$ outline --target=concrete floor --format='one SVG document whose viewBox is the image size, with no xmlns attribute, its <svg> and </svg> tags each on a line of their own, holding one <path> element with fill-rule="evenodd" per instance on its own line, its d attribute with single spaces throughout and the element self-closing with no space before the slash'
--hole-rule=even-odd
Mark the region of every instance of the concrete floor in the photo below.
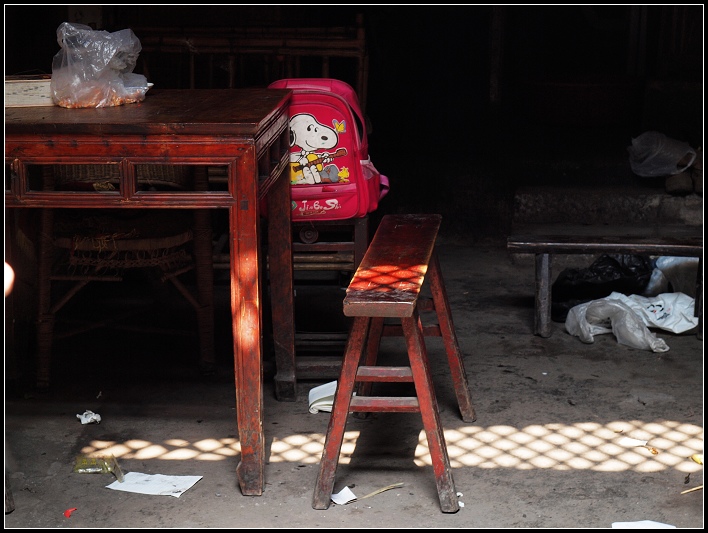
<svg viewBox="0 0 708 533">
<path fill-rule="evenodd" d="M 341 506 L 332 504 L 328 510 L 312 510 L 311 501 L 329 414 L 308 412 L 307 392 L 322 381 L 300 381 L 296 403 L 275 401 L 271 371 L 265 377 L 266 486 L 262 497 L 243 497 L 235 480 L 240 448 L 235 419 L 233 365 L 229 355 L 228 294 L 218 292 L 217 340 L 219 364 L 216 376 L 202 379 L 195 370 L 196 346 L 190 308 L 174 300 L 149 317 L 176 327 L 168 336 L 106 329 L 57 342 L 53 391 L 39 395 L 21 380 L 6 382 L 5 458 L 16 510 L 5 516 L 5 528 L 117 528 L 162 527 L 297 528 L 609 528 L 614 523 L 650 520 L 682 528 L 703 528 L 703 490 L 680 494 L 703 483 L 703 468 L 689 458 L 703 451 L 703 343 L 695 335 L 658 332 L 671 349 L 660 354 L 620 346 L 613 335 L 598 336 L 593 344 L 583 344 L 556 322 L 550 339 L 533 336 L 533 259 L 528 256 L 510 256 L 502 246 L 480 246 L 442 237 L 438 251 L 478 418 L 471 425 L 460 421 L 440 339 L 428 339 L 429 355 L 457 491 L 464 506 L 456 514 L 441 513 L 419 415 L 382 413 L 367 420 L 350 418 L 334 491 L 348 485 L 358 497 L 398 482 L 403 486 Z M 179 498 L 108 490 L 113 474 L 78 474 L 71 471 L 78 454 L 101 451 L 114 454 L 123 472 L 204 476 Z M 386 338 L 381 349 L 386 358 L 404 356 L 401 339 Z M 89 409 L 102 416 L 101 424 L 82 425 L 75 416 Z M 626 445 L 625 436 L 647 442 L 647 447 Z M 141 303 L 123 292 L 121 305 Z M 559 272 L 565 259 L 554 263 Z M 76 508 L 68 519 L 63 512 Z"/>
</svg>

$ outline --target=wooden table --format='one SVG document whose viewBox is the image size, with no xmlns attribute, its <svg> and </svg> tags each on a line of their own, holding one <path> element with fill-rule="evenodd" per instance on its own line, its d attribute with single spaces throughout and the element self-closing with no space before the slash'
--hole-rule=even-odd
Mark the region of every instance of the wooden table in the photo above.
<svg viewBox="0 0 708 533">
<path fill-rule="evenodd" d="M 276 356 L 294 358 L 294 334 L 289 180 L 287 173 L 289 143 L 287 123 L 290 91 L 267 89 L 226 89 L 222 90 L 151 90 L 143 102 L 108 108 L 68 109 L 56 106 L 5 108 L 6 208 L 158 208 L 229 209 L 231 305 L 233 330 L 237 421 L 241 450 L 237 475 L 243 495 L 261 495 L 264 487 L 263 380 L 262 353 L 262 285 L 260 233 L 261 201 L 268 199 L 268 238 Z M 225 178 L 221 184 L 209 183 L 208 189 L 183 192 L 137 191 L 135 175 L 137 164 L 195 165 L 201 168 L 220 167 Z M 120 186 L 114 191 L 66 192 L 44 189 L 42 166 L 56 164 L 117 164 L 120 169 Z"/>
</svg>

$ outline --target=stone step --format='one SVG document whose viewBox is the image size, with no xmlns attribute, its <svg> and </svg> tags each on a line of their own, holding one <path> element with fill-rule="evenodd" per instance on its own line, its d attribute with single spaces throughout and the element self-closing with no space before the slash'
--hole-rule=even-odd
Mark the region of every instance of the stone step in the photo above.
<svg viewBox="0 0 708 533">
<path fill-rule="evenodd" d="M 658 190 L 630 187 L 608 188 L 556 187 L 536 186 L 517 188 L 514 198 L 512 226 L 517 227 L 532 224 L 549 224 L 562 223 L 575 225 L 620 224 L 632 225 L 681 224 L 696 226 L 703 226 L 703 197 L 695 194 L 683 196 L 674 196 Z"/>
</svg>

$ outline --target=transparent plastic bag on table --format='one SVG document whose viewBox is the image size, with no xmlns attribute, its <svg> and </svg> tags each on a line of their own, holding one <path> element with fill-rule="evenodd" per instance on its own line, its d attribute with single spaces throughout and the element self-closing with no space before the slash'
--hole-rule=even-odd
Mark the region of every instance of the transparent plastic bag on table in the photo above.
<svg viewBox="0 0 708 533">
<path fill-rule="evenodd" d="M 140 52 L 142 48 L 139 40 L 132 30 L 126 29 L 111 33 L 100 30 L 94 30 L 86 25 L 64 22 L 57 28 L 57 39 L 61 49 L 53 58 L 50 88 L 53 101 L 57 105 L 68 108 L 94 108 L 114 106 L 143 101 L 149 85 L 145 76 L 133 73 Z"/>
</svg>

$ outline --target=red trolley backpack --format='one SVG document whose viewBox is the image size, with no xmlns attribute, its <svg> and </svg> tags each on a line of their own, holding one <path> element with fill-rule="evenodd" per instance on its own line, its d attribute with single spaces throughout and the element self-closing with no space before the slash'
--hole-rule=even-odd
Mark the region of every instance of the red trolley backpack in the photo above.
<svg viewBox="0 0 708 533">
<path fill-rule="evenodd" d="M 389 179 L 379 173 L 369 159 L 366 126 L 355 90 L 348 84 L 339 80 L 327 78 L 288 78 L 270 83 L 269 88 L 293 90 L 290 106 L 290 171 L 292 210 L 291 217 L 293 221 L 318 221 L 337 220 L 361 217 L 377 209 L 379 202 L 389 191 Z"/>
</svg>

